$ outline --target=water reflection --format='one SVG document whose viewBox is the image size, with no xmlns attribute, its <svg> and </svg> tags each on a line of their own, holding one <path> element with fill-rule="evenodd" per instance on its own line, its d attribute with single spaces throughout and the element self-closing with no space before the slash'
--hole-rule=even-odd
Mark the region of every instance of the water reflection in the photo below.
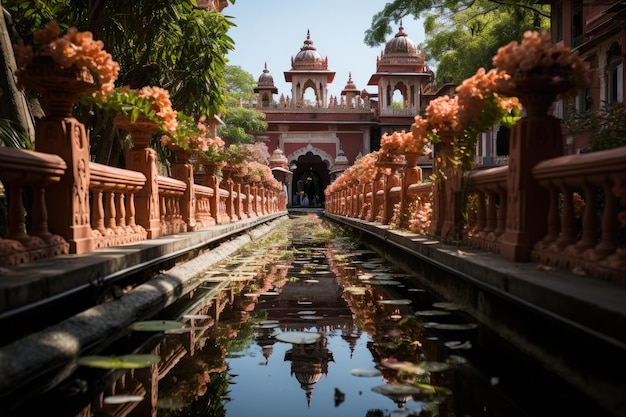
<svg viewBox="0 0 626 417">
<path fill-rule="evenodd" d="M 527 415 L 520 402 L 503 395 L 499 388 L 506 388 L 507 377 L 501 369 L 489 369 L 485 375 L 471 363 L 480 358 L 477 347 L 484 344 L 485 333 L 469 318 L 451 304 L 436 304 L 439 300 L 423 289 L 414 287 L 412 278 L 388 265 L 373 252 L 357 246 L 352 238 L 336 234 L 329 239 L 328 230 L 317 217 L 305 217 L 289 221 L 280 232 L 242 252 L 227 263 L 207 272 L 203 285 L 179 303 L 163 312 L 159 318 L 185 321 L 185 330 L 144 334 L 133 333 L 107 348 L 105 353 L 120 354 L 129 350 L 159 355 L 162 361 L 147 368 L 125 371 L 105 371 L 81 368 L 62 388 L 62 403 L 74 397 L 81 408 L 67 416 L 225 416 L 270 415 L 274 417 L 299 415 L 310 416 L 467 416 Z M 230 285 L 218 291 L 216 284 L 227 277 Z M 316 338 L 288 340 L 301 332 Z"/>
</svg>

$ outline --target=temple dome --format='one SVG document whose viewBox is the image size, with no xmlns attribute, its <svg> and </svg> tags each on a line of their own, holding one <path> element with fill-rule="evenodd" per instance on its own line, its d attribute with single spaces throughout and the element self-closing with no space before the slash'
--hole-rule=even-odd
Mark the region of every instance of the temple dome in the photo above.
<svg viewBox="0 0 626 417">
<path fill-rule="evenodd" d="M 351 73 L 350 71 L 348 81 L 343 90 L 342 93 L 343 94 L 346 92 L 350 91 L 351 92 L 356 92 L 358 93 L 359 91 L 352 79 Z"/>
<path fill-rule="evenodd" d="M 292 57 L 292 70 L 327 70 L 328 66 L 328 60 L 321 57 L 317 50 L 313 45 L 313 42 L 310 37 L 310 32 L 307 30 L 307 37 L 303 45 L 298 53 L 295 57 Z"/>
<path fill-rule="evenodd" d="M 387 42 L 384 52 L 386 54 L 406 54 L 414 56 L 418 54 L 417 48 L 413 41 L 407 36 L 402 25 L 400 25 L 398 33 L 396 34 L 394 38 Z"/>
<path fill-rule="evenodd" d="M 421 73 L 425 71 L 425 60 L 424 53 L 418 49 L 414 42 L 410 39 L 404 31 L 401 23 L 398 32 L 393 39 L 387 42 L 385 49 L 377 60 L 377 72 L 416 72 Z M 369 86 L 373 82 L 377 82 L 377 80 L 370 79 Z"/>
<path fill-rule="evenodd" d="M 260 76 L 258 80 L 258 86 L 261 87 L 273 87 L 275 86 L 273 78 L 269 71 L 267 67 L 267 63 L 265 63 L 265 66 L 263 72 Z"/>
</svg>

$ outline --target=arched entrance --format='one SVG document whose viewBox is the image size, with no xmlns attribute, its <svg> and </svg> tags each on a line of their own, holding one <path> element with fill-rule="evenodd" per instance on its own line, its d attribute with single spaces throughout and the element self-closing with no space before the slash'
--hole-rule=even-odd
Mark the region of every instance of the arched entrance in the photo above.
<svg viewBox="0 0 626 417">
<path fill-rule="evenodd" d="M 292 206 L 322 207 L 324 203 L 324 191 L 330 180 L 329 169 L 326 163 L 320 156 L 316 155 L 311 152 L 301 155 L 295 160 L 290 161 L 293 174 L 292 197 Z"/>
</svg>

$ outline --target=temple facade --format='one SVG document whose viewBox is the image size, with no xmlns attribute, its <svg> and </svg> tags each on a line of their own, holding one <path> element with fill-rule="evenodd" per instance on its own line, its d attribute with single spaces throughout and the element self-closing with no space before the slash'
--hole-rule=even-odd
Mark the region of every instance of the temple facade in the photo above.
<svg viewBox="0 0 626 417">
<path fill-rule="evenodd" d="M 322 57 L 314 45 L 311 35 L 308 31 L 303 45 L 295 56 L 291 56 L 291 69 L 284 72 L 284 80 L 292 85 L 290 93 L 279 92 L 266 63 L 255 90 L 257 98 L 253 106 L 265 114 L 269 129 L 256 139 L 265 141 L 270 150 L 278 149 L 286 157 L 292 174 L 287 182 L 290 205 L 323 206 L 324 190 L 336 176 L 352 164 L 357 158 L 379 148 L 382 134 L 396 131 L 409 130 L 415 116 L 425 109 L 429 101 L 440 95 L 453 94 L 455 85 L 446 85 L 434 90 L 434 74 L 424 62 L 424 53 L 419 50 L 401 26 L 393 38 L 387 42 L 376 63 L 376 71 L 367 82 L 371 92 L 354 84 L 350 73 L 340 94 L 335 95 L 329 94 L 329 87 L 335 80 L 336 73 L 332 71 L 327 57 Z M 419 162 L 427 175 L 431 168 L 431 158 L 425 155 Z"/>
</svg>

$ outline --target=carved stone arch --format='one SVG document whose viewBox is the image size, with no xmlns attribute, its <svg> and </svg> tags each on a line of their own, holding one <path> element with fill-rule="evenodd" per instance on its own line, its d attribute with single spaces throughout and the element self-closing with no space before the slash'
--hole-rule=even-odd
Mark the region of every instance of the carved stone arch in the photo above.
<svg viewBox="0 0 626 417">
<path fill-rule="evenodd" d="M 305 155 L 310 152 L 314 155 L 319 156 L 326 165 L 329 170 L 332 166 L 334 159 L 332 156 L 325 151 L 310 144 L 305 147 L 300 148 L 287 156 L 288 161 L 297 161 L 299 157 Z"/>
<path fill-rule="evenodd" d="M 301 101 L 304 102 L 305 97 L 309 88 L 313 91 L 313 94 L 315 98 L 315 102 L 311 103 L 314 107 L 320 100 L 320 92 L 315 82 L 310 78 L 303 83 L 301 91 Z"/>
</svg>

